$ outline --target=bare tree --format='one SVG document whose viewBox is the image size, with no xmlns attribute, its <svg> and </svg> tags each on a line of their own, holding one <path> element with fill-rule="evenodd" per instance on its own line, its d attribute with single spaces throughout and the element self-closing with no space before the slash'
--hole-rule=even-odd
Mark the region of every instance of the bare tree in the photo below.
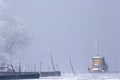
<svg viewBox="0 0 120 80">
<path fill-rule="evenodd" d="M 6 8 L 4 6 L 3 0 L 2 3 L 0 0 L 0 12 L 1 12 L 3 13 L 1 13 L 0 14 L 0 57 L 4 55 L 6 56 L 7 55 L 11 56 L 12 55 L 16 54 L 17 51 L 22 48 L 23 48 L 27 47 L 25 46 L 29 44 L 29 38 L 26 31 L 24 26 L 18 17 L 13 17 L 12 15 L 4 14 L 6 12 L 2 12 L 3 11 L 5 11 L 2 9 Z M 3 61 L 5 57 L 2 57 L 2 59 Z M 0 59 L 1 61 L 1 57 Z M 6 62 L 6 59 L 5 60 Z"/>
</svg>

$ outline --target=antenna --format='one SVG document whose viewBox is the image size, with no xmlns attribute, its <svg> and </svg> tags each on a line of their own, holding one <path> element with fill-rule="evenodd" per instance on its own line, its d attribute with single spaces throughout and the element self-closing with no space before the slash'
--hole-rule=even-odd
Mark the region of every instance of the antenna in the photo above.
<svg viewBox="0 0 120 80">
<path fill-rule="evenodd" d="M 99 56 L 99 45 L 98 41 L 95 41 L 95 45 L 96 51 L 97 56 Z"/>
</svg>

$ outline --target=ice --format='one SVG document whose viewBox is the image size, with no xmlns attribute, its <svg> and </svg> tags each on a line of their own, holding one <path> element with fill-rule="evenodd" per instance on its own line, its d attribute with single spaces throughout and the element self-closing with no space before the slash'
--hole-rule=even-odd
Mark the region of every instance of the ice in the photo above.
<svg viewBox="0 0 120 80">
<path fill-rule="evenodd" d="M 69 74 L 63 74 L 62 76 L 58 77 L 43 77 L 39 79 L 35 79 L 38 80 L 120 80 L 120 74 L 118 73 L 108 73 L 110 74 L 106 73 L 102 73 L 104 74 L 79 74 L 75 75 Z"/>
<path fill-rule="evenodd" d="M 69 74 L 62 74 L 62 76 L 54 77 L 42 77 L 39 79 L 26 79 L 29 80 L 120 80 L 120 74 L 118 73 L 105 73 L 101 74 L 75 74 L 77 75 Z M 23 79 L 22 78 L 22 80 L 23 80 Z M 24 78 L 24 80 L 25 80 L 25 79 Z"/>
</svg>

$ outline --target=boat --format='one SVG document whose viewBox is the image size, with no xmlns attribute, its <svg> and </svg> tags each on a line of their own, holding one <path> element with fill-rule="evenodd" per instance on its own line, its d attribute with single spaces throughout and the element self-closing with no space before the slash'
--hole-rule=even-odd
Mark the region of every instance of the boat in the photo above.
<svg viewBox="0 0 120 80">
<path fill-rule="evenodd" d="M 92 56 L 90 63 L 88 67 L 88 71 L 91 73 L 103 73 L 108 72 L 108 67 L 106 63 L 105 58 L 98 55 L 93 57 Z"/>
<path fill-rule="evenodd" d="M 4 80 L 9 79 L 38 79 L 39 77 L 39 73 L 37 72 L 0 72 L 0 80 L 2 79 L 6 79 Z"/>
<path fill-rule="evenodd" d="M 2 64 L 0 65 L 0 80 L 3 80 L 4 79 L 4 80 L 7 80 L 7 79 L 36 79 L 40 77 L 40 75 L 39 72 L 24 72 L 24 71 L 22 71 L 20 69 L 17 72 L 15 67 L 13 67 L 13 65 L 6 65 L 6 64 Z M 20 67 L 19 67 L 20 68 Z"/>
<path fill-rule="evenodd" d="M 51 58 L 50 58 L 52 66 L 52 69 L 54 70 L 48 71 L 41 71 L 42 63 L 42 62 L 41 60 L 40 67 L 40 77 L 48 77 L 53 76 L 51 77 L 61 76 L 61 71 L 55 69 L 57 68 L 55 67 L 52 55 L 51 53 Z"/>
<path fill-rule="evenodd" d="M 41 72 L 40 73 L 40 77 L 44 77 L 55 76 L 61 76 L 61 71 L 43 71 Z"/>
</svg>

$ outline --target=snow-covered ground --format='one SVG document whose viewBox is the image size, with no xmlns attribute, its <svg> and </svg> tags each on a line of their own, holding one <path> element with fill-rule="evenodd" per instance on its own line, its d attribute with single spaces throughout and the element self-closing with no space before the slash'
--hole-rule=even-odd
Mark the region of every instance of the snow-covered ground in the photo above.
<svg viewBox="0 0 120 80">
<path fill-rule="evenodd" d="M 79 74 L 75 75 L 69 74 L 65 74 L 59 77 L 42 77 L 39 79 L 29 79 L 32 80 L 120 80 L 120 73 L 116 73 L 112 74 L 114 73 L 110 73 L 108 74 Z"/>
</svg>

